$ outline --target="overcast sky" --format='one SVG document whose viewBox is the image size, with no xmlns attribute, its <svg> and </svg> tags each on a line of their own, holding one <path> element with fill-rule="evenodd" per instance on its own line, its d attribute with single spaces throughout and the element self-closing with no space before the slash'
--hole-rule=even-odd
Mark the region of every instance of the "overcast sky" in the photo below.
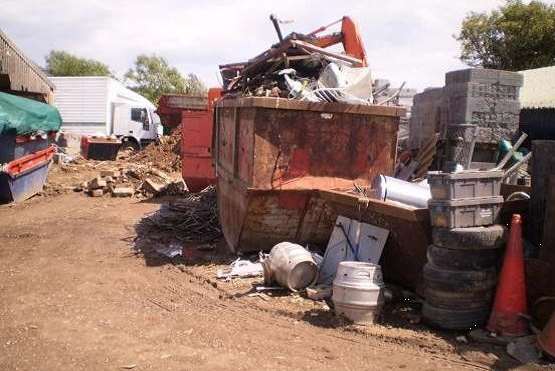
<svg viewBox="0 0 555 371">
<path fill-rule="evenodd" d="M 217 83 L 218 64 L 242 61 L 253 57 L 269 47 L 277 38 L 268 14 L 275 13 L 282 19 L 292 19 L 295 23 L 282 25 L 284 34 L 294 31 L 307 32 L 337 19 L 348 14 L 357 21 L 362 33 L 374 78 L 389 78 L 395 85 L 407 80 L 407 86 L 422 89 L 429 86 L 442 86 L 446 71 L 465 67 L 458 59 L 459 46 L 453 35 L 458 33 L 461 21 L 468 12 L 490 10 L 502 4 L 502 0 L 470 0 L 458 1 L 436 0 L 352 0 L 318 1 L 286 0 L 277 1 L 251 0 L 160 0 L 156 1 L 136 0 L 80 0 L 0 0 L 0 27 L 30 57 L 40 65 L 44 66 L 44 57 L 51 49 L 64 50 L 79 56 L 97 59 L 109 65 L 118 77 L 124 74 L 139 53 L 156 53 L 165 57 L 183 73 L 197 73 L 209 87 Z"/>
</svg>

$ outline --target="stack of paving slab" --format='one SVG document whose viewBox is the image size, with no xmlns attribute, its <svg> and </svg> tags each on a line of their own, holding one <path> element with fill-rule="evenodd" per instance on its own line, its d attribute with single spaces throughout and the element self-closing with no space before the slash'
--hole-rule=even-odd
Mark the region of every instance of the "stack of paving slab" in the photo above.
<svg viewBox="0 0 555 371">
<path fill-rule="evenodd" d="M 505 228 L 501 225 L 496 224 L 503 201 L 500 191 L 504 171 L 488 171 L 466 170 L 459 172 L 450 173 L 442 172 L 429 172 L 428 176 L 432 197 L 429 203 L 432 228 L 432 244 L 428 249 L 428 261 L 423 270 L 425 301 L 423 308 L 423 318 L 431 325 L 446 329 L 467 329 L 482 325 L 488 317 L 496 283 L 497 267 L 500 256 L 500 249 L 504 243 Z"/>
<path fill-rule="evenodd" d="M 498 142 L 503 139 L 513 139 L 518 132 L 520 107 L 519 98 L 519 90 L 523 83 L 523 77 L 519 73 L 507 71 L 487 69 L 466 69 L 447 73 L 445 79 L 446 83 L 443 89 L 443 101 L 445 113 L 442 117 L 447 143 L 447 151 L 446 158 L 447 162 L 464 163 L 470 154 L 471 148 L 470 144 L 476 135 L 476 144 L 473 153 L 473 160 L 479 168 L 479 163 L 491 163 L 495 161 L 495 151 Z"/>
</svg>

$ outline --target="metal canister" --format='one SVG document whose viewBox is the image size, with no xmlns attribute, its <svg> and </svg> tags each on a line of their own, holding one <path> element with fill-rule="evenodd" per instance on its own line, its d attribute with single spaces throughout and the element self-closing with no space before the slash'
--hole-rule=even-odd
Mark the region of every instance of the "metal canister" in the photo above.
<svg viewBox="0 0 555 371">
<path fill-rule="evenodd" d="M 357 324 L 372 324 L 378 318 L 384 303 L 383 286 L 384 286 L 381 269 L 379 265 L 364 262 L 344 261 L 339 264 L 336 276 L 333 282 L 333 290 L 332 299 L 336 314 L 342 315 Z"/>
<path fill-rule="evenodd" d="M 260 260 L 264 269 L 265 283 L 269 284 L 276 282 L 280 285 L 293 291 L 297 291 L 305 288 L 314 283 L 317 277 L 318 269 L 311 253 L 300 245 L 288 242 L 282 242 L 275 245 L 272 249 L 270 253 Z"/>
</svg>

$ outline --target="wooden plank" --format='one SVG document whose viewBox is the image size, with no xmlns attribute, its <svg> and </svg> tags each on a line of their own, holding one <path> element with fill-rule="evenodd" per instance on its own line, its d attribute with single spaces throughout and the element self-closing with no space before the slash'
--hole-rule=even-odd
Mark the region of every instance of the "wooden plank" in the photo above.
<svg viewBox="0 0 555 371">
<path fill-rule="evenodd" d="M 363 62 L 359 59 L 355 58 L 348 55 L 336 53 L 303 41 L 299 40 L 292 40 L 291 44 L 296 47 L 300 47 L 310 52 L 316 53 L 331 57 L 340 60 L 351 63 L 355 67 L 363 67 Z"/>
<path fill-rule="evenodd" d="M 321 197 L 333 204 L 338 204 L 351 209 L 353 214 L 364 211 L 366 209 L 371 210 L 376 213 L 408 221 L 420 222 L 423 221 L 429 221 L 430 218 L 428 209 L 418 209 L 400 204 L 394 204 L 385 202 L 375 199 L 367 199 L 355 194 L 331 190 L 320 190 Z"/>
<path fill-rule="evenodd" d="M 256 107 L 289 110 L 314 111 L 325 113 L 346 113 L 367 115 L 395 117 L 399 118 L 404 117 L 406 113 L 406 109 L 399 107 L 371 105 L 360 105 L 336 102 L 337 103 L 330 103 L 312 102 L 288 99 L 284 98 L 262 97 L 244 97 L 240 98 L 224 98 L 217 102 L 217 107 Z"/>
</svg>

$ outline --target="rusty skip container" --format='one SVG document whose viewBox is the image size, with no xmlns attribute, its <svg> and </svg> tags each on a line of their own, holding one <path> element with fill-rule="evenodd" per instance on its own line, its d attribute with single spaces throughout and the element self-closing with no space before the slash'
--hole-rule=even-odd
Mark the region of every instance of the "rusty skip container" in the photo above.
<svg viewBox="0 0 555 371">
<path fill-rule="evenodd" d="M 329 238 L 336 215 L 319 195 L 318 190 L 351 190 L 354 182 L 362 186 L 368 186 L 377 174 L 391 175 L 394 169 L 399 121 L 405 110 L 396 107 L 364 106 L 336 103 L 315 103 L 277 98 L 249 97 L 221 99 L 216 105 L 214 143 L 220 221 L 227 244 L 233 252 L 269 250 L 275 244 L 286 241 L 302 244 L 324 245 Z"/>
</svg>

